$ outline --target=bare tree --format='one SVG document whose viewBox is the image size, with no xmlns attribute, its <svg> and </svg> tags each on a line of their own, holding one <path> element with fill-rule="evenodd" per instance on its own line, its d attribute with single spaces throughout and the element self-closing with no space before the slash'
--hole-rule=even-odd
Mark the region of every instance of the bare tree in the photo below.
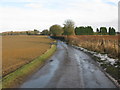
<svg viewBox="0 0 120 90">
<path fill-rule="evenodd" d="M 72 20 L 68 19 L 69 20 L 66 20 L 64 24 L 62 25 L 64 25 L 63 30 L 64 28 L 64 35 L 75 35 L 74 29 L 75 25 L 75 24 Z"/>
</svg>

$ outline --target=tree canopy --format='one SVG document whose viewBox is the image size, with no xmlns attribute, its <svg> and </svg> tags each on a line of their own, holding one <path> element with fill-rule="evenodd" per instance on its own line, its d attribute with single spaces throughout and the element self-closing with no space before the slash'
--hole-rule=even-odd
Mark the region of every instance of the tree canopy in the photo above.
<svg viewBox="0 0 120 90">
<path fill-rule="evenodd" d="M 75 34 L 78 35 L 93 35 L 94 34 L 93 29 L 91 26 L 84 27 L 82 26 L 80 27 L 76 27 L 75 30 Z"/>
<path fill-rule="evenodd" d="M 72 20 L 68 19 L 70 20 L 66 20 L 64 24 L 62 25 L 64 25 L 63 30 L 64 28 L 64 33 L 62 34 L 67 35 L 75 35 L 74 29 L 75 25 L 74 27 L 75 24 Z"/>
<path fill-rule="evenodd" d="M 100 27 L 100 33 L 103 35 L 107 35 L 107 28 L 105 27 Z"/>
<path fill-rule="evenodd" d="M 46 29 L 42 31 L 41 34 L 42 35 L 48 35 L 49 33 L 50 32 Z"/>
<path fill-rule="evenodd" d="M 61 26 L 56 24 L 57 25 L 52 25 L 50 28 L 50 30 L 51 34 L 55 36 L 58 35 L 62 35 L 63 31 L 62 27 Z"/>
<path fill-rule="evenodd" d="M 116 35 L 115 29 L 112 27 L 113 28 L 109 27 L 109 33 L 108 31 L 109 35 Z"/>
</svg>

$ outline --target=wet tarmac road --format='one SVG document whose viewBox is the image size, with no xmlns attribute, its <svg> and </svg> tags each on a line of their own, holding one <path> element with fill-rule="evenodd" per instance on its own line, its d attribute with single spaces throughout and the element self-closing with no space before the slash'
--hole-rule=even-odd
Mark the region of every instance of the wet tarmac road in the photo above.
<svg viewBox="0 0 120 90">
<path fill-rule="evenodd" d="M 57 46 L 57 50 L 55 54 L 46 62 L 45 66 L 42 67 L 39 71 L 34 74 L 27 80 L 21 85 L 20 84 L 20 88 L 116 88 L 116 87 L 111 80 L 107 77 L 106 76 L 101 70 L 95 63 L 90 56 L 89 56 L 82 51 L 72 48 L 74 47 L 69 46 L 64 43 L 59 41 Z"/>
</svg>

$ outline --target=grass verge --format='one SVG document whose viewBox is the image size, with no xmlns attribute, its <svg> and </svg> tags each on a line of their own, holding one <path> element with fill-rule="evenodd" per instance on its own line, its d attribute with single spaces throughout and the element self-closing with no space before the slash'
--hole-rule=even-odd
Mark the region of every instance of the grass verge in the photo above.
<svg viewBox="0 0 120 90">
<path fill-rule="evenodd" d="M 14 73 L 11 73 L 6 76 L 2 78 L 2 88 L 13 88 L 17 86 L 24 81 L 24 80 L 29 74 L 33 74 L 32 73 L 43 65 L 46 59 L 47 59 L 54 53 L 56 49 L 56 45 L 52 45 L 50 49 L 42 55 L 40 56 L 39 57 L 28 64 L 27 64 L 13 72 Z"/>
</svg>

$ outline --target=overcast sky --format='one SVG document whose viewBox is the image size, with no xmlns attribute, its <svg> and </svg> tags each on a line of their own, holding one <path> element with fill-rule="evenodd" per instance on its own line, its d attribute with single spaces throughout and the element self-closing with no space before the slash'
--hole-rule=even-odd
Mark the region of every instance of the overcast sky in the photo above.
<svg viewBox="0 0 120 90">
<path fill-rule="evenodd" d="M 72 19 L 75 23 L 76 26 L 83 26 L 81 25 L 87 26 L 91 25 L 94 29 L 94 31 L 96 27 L 105 26 L 110 27 L 108 26 L 113 27 L 116 29 L 118 29 L 118 1 L 120 0 L 0 0 L 0 32 L 7 31 L 20 31 L 37 29 L 41 31 L 41 30 L 45 29 L 49 29 L 50 26 L 56 24 L 63 26 L 64 21 L 67 19 Z"/>
</svg>

